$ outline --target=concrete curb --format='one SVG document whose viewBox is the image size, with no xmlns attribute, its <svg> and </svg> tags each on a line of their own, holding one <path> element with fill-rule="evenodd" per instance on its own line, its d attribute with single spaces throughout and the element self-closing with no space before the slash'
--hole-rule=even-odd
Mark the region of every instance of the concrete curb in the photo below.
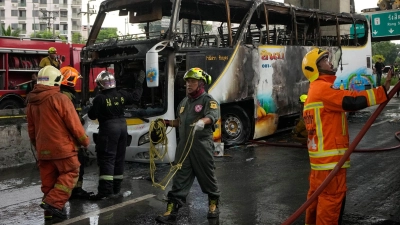
<svg viewBox="0 0 400 225">
<path fill-rule="evenodd" d="M 0 126 L 0 169 L 18 166 L 29 163 L 34 163 L 35 159 L 32 152 L 27 130 L 27 123 L 23 123 L 19 124 L 15 124 L 11 125 Z"/>
</svg>

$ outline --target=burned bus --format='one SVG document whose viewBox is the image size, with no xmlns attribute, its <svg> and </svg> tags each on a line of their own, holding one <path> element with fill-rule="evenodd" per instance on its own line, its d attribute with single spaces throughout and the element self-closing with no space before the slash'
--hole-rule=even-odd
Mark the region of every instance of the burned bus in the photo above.
<svg viewBox="0 0 400 225">
<path fill-rule="evenodd" d="M 372 75 L 371 46 L 368 29 L 364 29 L 364 33 L 356 32 L 350 33 L 350 28 L 354 29 L 359 26 L 370 27 L 365 16 L 346 13 L 336 13 L 300 8 L 287 4 L 263 0 L 107 0 L 102 3 L 82 54 L 83 95 L 89 100 L 89 85 L 90 69 L 94 67 L 114 68 L 118 88 L 133 88 L 135 78 L 140 71 L 146 71 L 147 78 L 140 104 L 126 108 L 126 112 L 129 134 L 129 140 L 126 160 L 144 162 L 148 159 L 149 141 L 148 134 L 149 124 L 146 120 L 152 121 L 157 118 L 174 119 L 176 107 L 186 94 L 183 74 L 192 67 L 200 67 L 213 77 L 207 91 L 221 104 L 221 120 L 214 136 L 217 147 L 222 148 L 221 142 L 230 145 L 242 144 L 249 140 L 265 137 L 292 125 L 290 121 L 299 115 L 298 97 L 308 91 L 309 83 L 302 73 L 301 64 L 304 55 L 311 49 L 318 46 L 335 53 L 338 49 L 343 51 L 341 69 L 337 74 L 337 86 L 343 81 L 346 88 L 360 90 L 376 85 Z M 136 27 L 136 33 L 98 41 L 97 37 L 104 21 L 108 19 L 112 20 L 114 12 L 129 19 L 129 23 Z M 169 132 L 169 158 L 173 160 L 176 143 L 176 132 Z M 93 121 L 87 130 L 92 140 L 97 131 L 97 124 Z"/>
</svg>

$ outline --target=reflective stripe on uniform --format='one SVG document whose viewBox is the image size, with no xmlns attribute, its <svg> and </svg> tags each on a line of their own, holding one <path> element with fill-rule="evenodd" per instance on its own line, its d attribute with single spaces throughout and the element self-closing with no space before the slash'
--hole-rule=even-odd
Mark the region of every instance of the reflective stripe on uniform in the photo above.
<svg viewBox="0 0 400 225">
<path fill-rule="evenodd" d="M 323 102 L 315 102 L 313 103 L 307 104 L 307 106 L 305 106 L 304 110 L 314 110 L 314 116 L 316 128 L 316 134 L 318 138 L 318 151 L 322 151 L 323 148 L 324 150 L 324 139 L 322 129 L 322 123 L 320 115 L 320 109 L 324 108 Z"/>
<path fill-rule="evenodd" d="M 334 168 L 337 164 L 339 162 L 332 162 L 334 163 L 322 164 L 315 164 L 311 163 L 311 169 L 316 170 L 330 170 L 334 169 Z M 349 160 L 345 162 L 341 168 L 349 168 L 350 166 L 350 162 Z"/>
<path fill-rule="evenodd" d="M 81 142 L 83 141 L 87 138 L 88 138 L 86 134 L 82 136 L 79 138 L 80 143 Z"/>
<path fill-rule="evenodd" d="M 322 102 L 313 102 L 315 103 L 310 103 L 304 106 L 304 110 L 303 111 L 311 109 L 319 108 L 323 108 L 324 107 Z"/>
<path fill-rule="evenodd" d="M 343 149 L 325 150 L 320 151 L 316 152 L 312 151 L 309 151 L 309 156 L 312 158 L 317 158 L 333 156 L 340 155 L 344 155 L 347 149 L 348 148 L 343 148 Z"/>
<path fill-rule="evenodd" d="M 63 191 L 69 194 L 71 194 L 71 191 L 73 191 L 69 188 L 61 184 L 55 184 L 54 186 L 55 188 Z"/>
<path fill-rule="evenodd" d="M 100 177 L 99 175 L 99 180 L 105 180 L 112 181 L 113 180 L 113 176 L 111 175 L 101 175 Z"/>
<path fill-rule="evenodd" d="M 114 175 L 113 177 L 114 179 L 118 179 L 122 180 L 123 179 L 123 175 Z"/>
<path fill-rule="evenodd" d="M 370 90 L 366 90 L 366 91 L 368 95 L 369 102 L 369 106 L 375 105 L 377 104 L 376 101 L 375 94 L 373 90 L 374 89 L 368 89 Z"/>
</svg>

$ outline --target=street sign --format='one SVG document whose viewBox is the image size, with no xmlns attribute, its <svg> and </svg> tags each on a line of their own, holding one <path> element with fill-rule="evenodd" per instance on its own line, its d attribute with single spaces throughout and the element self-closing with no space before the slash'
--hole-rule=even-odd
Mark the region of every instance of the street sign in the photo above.
<svg viewBox="0 0 400 225">
<path fill-rule="evenodd" d="M 396 11 L 392 12 L 388 12 L 376 14 L 372 14 L 371 18 L 372 32 L 372 37 L 383 37 L 400 35 L 400 11 Z"/>
<path fill-rule="evenodd" d="M 357 38 L 361 38 L 365 36 L 365 28 L 364 24 L 356 24 L 356 26 Z M 350 35 L 353 39 L 354 35 L 354 26 L 352 23 L 350 26 Z"/>
</svg>

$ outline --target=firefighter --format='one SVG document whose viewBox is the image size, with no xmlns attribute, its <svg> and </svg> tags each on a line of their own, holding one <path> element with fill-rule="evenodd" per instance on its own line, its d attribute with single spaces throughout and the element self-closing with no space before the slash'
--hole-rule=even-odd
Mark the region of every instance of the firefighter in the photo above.
<svg viewBox="0 0 400 225">
<path fill-rule="evenodd" d="M 205 85 L 211 83 L 211 76 L 199 68 L 192 68 L 186 72 L 183 78 L 186 82 L 186 87 L 187 95 L 179 104 L 177 110 L 177 120 L 165 120 L 166 126 L 178 127 L 179 131 L 179 140 L 175 156 L 175 164 L 189 151 L 187 158 L 183 161 L 181 170 L 179 169 L 173 179 L 173 184 L 172 188 L 168 193 L 167 211 L 162 215 L 156 217 L 156 221 L 167 224 L 175 221 L 177 216 L 178 210 L 185 202 L 195 178 L 197 178 L 203 192 L 208 194 L 209 210 L 206 218 L 217 218 L 219 213 L 219 208 L 218 208 L 220 193 L 214 171 L 215 169 L 213 154 L 214 150 L 213 137 L 214 124 L 219 118 L 219 104 L 209 94 L 205 92 Z M 191 140 L 190 135 L 192 129 L 195 130 L 193 141 L 190 145 L 191 149 L 185 148 L 187 140 Z"/>
<path fill-rule="evenodd" d="M 292 137 L 295 141 L 305 145 L 307 144 L 307 138 L 308 134 L 302 114 L 304 107 L 304 102 L 306 101 L 307 97 L 307 95 L 306 94 L 302 94 L 299 98 L 299 102 L 301 106 L 300 108 L 301 108 L 300 112 L 301 112 L 300 118 L 296 119 L 295 126 L 292 130 Z"/>
<path fill-rule="evenodd" d="M 63 62 L 59 60 L 57 56 L 57 52 L 56 48 L 52 47 L 51 46 L 48 50 L 49 56 L 43 58 L 40 62 L 39 67 L 40 69 L 45 67 L 46 66 L 52 66 L 58 69 L 60 69 L 62 63 Z"/>
<path fill-rule="evenodd" d="M 26 90 L 26 95 L 28 95 L 34 88 L 34 87 L 37 83 L 37 74 L 35 73 L 33 73 L 31 77 L 32 81 L 31 79 L 31 82 L 29 82 Z"/>
<path fill-rule="evenodd" d="M 303 116 L 308 133 L 308 148 L 311 167 L 309 178 L 310 185 L 307 198 L 309 198 L 326 178 L 344 154 L 349 145 L 349 138 L 347 118 L 345 112 L 358 110 L 387 101 L 388 97 L 385 91 L 390 89 L 391 74 L 389 74 L 385 85 L 373 89 L 358 91 L 341 90 L 333 85 L 336 78 L 336 71 L 340 60 L 331 61 L 330 58 L 340 59 L 340 57 L 331 57 L 339 54 L 329 54 L 329 52 L 321 49 L 315 48 L 307 53 L 304 57 L 302 63 L 302 69 L 305 76 L 310 82 L 308 94 L 304 107 Z M 348 159 L 330 183 L 306 211 L 306 224 L 341 224 L 342 217 L 344 208 L 347 188 L 346 183 L 346 169 L 350 167 L 350 159 Z"/>
<path fill-rule="evenodd" d="M 124 90 L 116 91 L 116 84 L 114 76 L 110 73 L 106 71 L 101 71 L 95 80 L 101 91 L 93 100 L 92 105 L 88 113 L 88 117 L 93 120 L 97 119 L 99 122 L 99 131 L 96 142 L 96 149 L 98 165 L 100 169 L 98 190 L 97 194 L 90 197 L 91 200 L 99 200 L 107 198 L 114 194 L 118 194 L 121 189 L 121 184 L 123 180 L 124 165 L 127 142 L 127 125 L 124 116 L 124 106 L 139 102 L 143 90 L 142 85 L 145 78 L 144 70 L 140 72 L 135 84 L 135 88 L 132 93 Z"/>
<path fill-rule="evenodd" d="M 61 74 L 63 75 L 63 79 L 60 87 L 61 93 L 65 94 L 69 98 L 76 108 L 79 106 L 77 101 L 75 87 L 77 80 L 81 77 L 78 71 L 74 68 L 70 66 L 65 66 L 60 69 Z M 87 156 L 85 154 L 84 149 L 80 149 L 78 153 L 78 157 L 80 164 L 78 181 L 72 192 L 70 199 L 79 198 L 83 198 L 87 199 L 95 193 L 91 192 L 88 192 L 83 189 L 83 181 L 84 169 L 86 161 Z M 80 119 L 82 126 L 84 122 L 80 114 L 77 112 Z"/>
<path fill-rule="evenodd" d="M 39 162 L 38 162 L 42 184 L 41 189 L 44 195 L 40 207 L 44 209 L 47 213 L 62 219 L 66 219 L 66 215 L 63 208 L 69 198 L 78 178 L 80 164 L 77 157 L 79 146 L 87 147 L 89 144 L 89 139 L 85 132 L 75 111 L 75 108 L 69 99 L 64 94 L 60 93 L 60 84 L 62 80 L 62 76 L 60 71 L 52 66 L 47 66 L 39 71 L 37 84 L 28 97 L 27 113 L 28 131 L 29 137 L 32 144 L 36 149 Z"/>
</svg>

